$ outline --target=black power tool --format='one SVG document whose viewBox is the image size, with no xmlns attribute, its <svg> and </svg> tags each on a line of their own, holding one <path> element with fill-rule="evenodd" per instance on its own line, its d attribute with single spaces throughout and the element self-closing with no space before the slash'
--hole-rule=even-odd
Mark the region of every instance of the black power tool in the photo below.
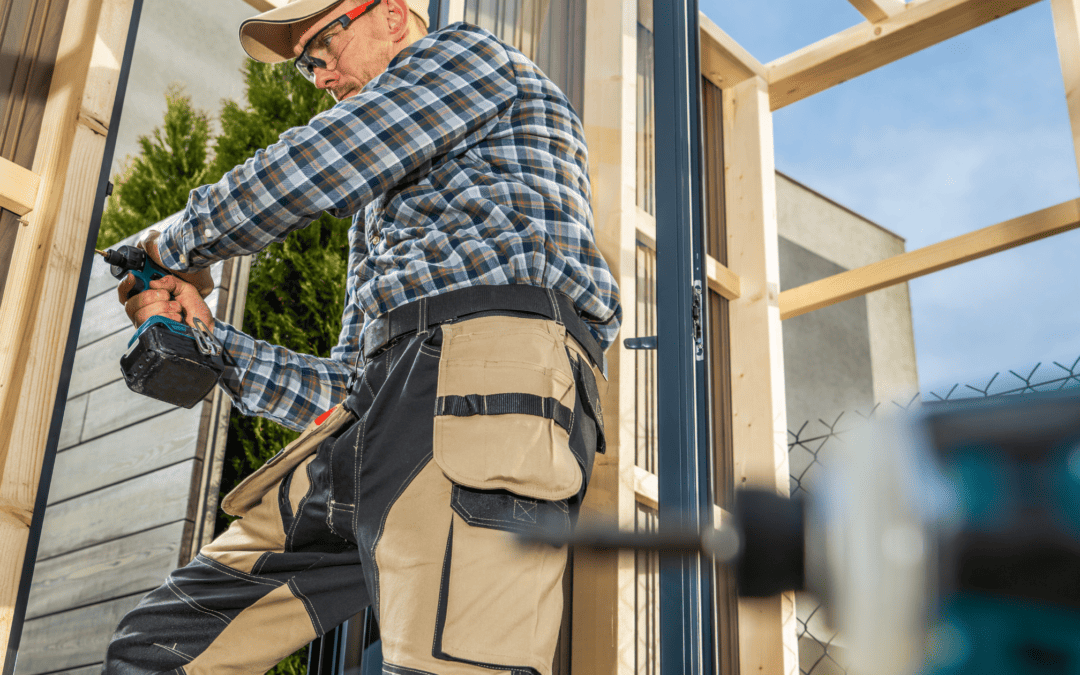
<svg viewBox="0 0 1080 675">
<path fill-rule="evenodd" d="M 219 380 L 225 367 L 222 346 L 205 324 L 199 319 L 194 320 L 195 328 L 165 317 L 155 316 L 142 323 L 130 341 L 120 363 L 126 383 L 131 391 L 186 408 L 191 408 L 205 398 Z M 105 251 L 96 250 L 111 266 L 111 275 L 122 281 L 128 273 L 132 274 L 135 282 L 129 296 L 133 296 L 150 287 L 150 281 L 168 276 L 170 272 L 156 265 L 143 249 L 126 245 Z"/>
</svg>

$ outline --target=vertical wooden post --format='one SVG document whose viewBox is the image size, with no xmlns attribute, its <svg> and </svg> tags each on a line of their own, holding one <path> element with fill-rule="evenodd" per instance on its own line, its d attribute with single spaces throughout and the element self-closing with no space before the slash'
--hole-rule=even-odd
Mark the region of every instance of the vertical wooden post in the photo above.
<svg viewBox="0 0 1080 675">
<path fill-rule="evenodd" d="M 1053 19 L 1062 72 L 1075 152 L 1080 170 L 1080 0 L 1051 0 Z"/>
<path fill-rule="evenodd" d="M 735 485 L 771 488 L 786 496 L 789 491 L 784 371 L 779 306 L 779 261 L 772 121 L 767 82 L 755 76 L 724 92 L 724 149 L 728 253 L 728 267 L 742 279 L 742 296 L 729 304 L 730 327 L 732 431 Z M 738 617 L 740 672 L 746 675 L 786 675 L 798 672 L 794 595 L 788 593 L 767 599 L 739 599 Z"/>
<path fill-rule="evenodd" d="M 633 301 L 636 258 L 635 229 L 635 153 L 636 3 L 619 0 L 591 0 L 587 4 L 586 71 L 583 119 L 588 144 L 595 228 L 599 247 L 623 291 L 623 326 L 634 329 L 636 305 Z M 635 672 L 634 553 L 591 554 L 580 551 L 575 553 L 572 672 L 604 675 Z M 583 522 L 600 520 L 632 531 L 636 506 L 633 484 L 635 453 L 635 359 L 618 343 L 608 351 L 608 381 L 602 393 L 606 420 L 607 454 L 598 454 L 582 518 Z M 625 327 L 619 339 L 628 334 Z"/>
<path fill-rule="evenodd" d="M 68 7 L 33 168 L 42 180 L 33 211 L 21 223 L 0 308 L 0 637 L 6 645 L 11 630 L 15 603 L 29 531 L 79 279 L 125 45 L 134 0 L 71 0 Z"/>
</svg>

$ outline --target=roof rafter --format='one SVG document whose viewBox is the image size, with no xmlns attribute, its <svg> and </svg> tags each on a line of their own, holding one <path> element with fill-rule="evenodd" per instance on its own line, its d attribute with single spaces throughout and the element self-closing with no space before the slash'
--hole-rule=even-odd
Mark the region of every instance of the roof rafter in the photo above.
<svg viewBox="0 0 1080 675">
<path fill-rule="evenodd" d="M 899 13 L 879 23 L 862 23 L 767 64 L 771 109 L 775 110 L 888 64 L 1035 3 L 1040 0 L 913 0 Z"/>
<path fill-rule="evenodd" d="M 730 88 L 754 76 L 765 77 L 765 67 L 743 47 L 721 29 L 703 13 L 699 12 L 701 65 L 701 74 L 722 90 Z"/>
<path fill-rule="evenodd" d="M 905 2 L 902 0 L 848 0 L 869 22 L 877 23 L 885 20 L 899 13 L 905 9 Z"/>
</svg>

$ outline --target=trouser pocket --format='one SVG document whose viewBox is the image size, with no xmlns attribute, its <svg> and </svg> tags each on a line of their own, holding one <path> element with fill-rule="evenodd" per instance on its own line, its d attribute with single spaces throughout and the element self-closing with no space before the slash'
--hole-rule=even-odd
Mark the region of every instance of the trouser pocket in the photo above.
<svg viewBox="0 0 1080 675">
<path fill-rule="evenodd" d="M 586 364 L 571 348 L 563 326 L 553 322 L 516 317 L 491 316 L 443 326 L 432 458 L 451 483 L 452 522 L 443 563 L 433 656 L 438 658 L 509 670 L 550 674 L 562 616 L 567 548 L 544 545 L 521 545 L 518 534 L 535 528 L 568 531 L 583 496 L 602 432 L 591 403 L 583 402 Z"/>
</svg>

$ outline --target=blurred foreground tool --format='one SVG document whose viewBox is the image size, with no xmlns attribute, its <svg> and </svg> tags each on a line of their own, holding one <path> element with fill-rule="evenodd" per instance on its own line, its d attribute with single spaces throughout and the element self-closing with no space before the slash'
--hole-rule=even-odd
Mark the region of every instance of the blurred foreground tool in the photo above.
<svg viewBox="0 0 1080 675">
<path fill-rule="evenodd" d="M 762 491 L 739 490 L 731 519 L 701 533 L 661 529 L 653 534 L 594 529 L 535 537 L 546 542 L 602 549 L 622 548 L 673 553 L 697 552 L 735 566 L 741 596 L 762 596 L 788 590 L 806 590 L 821 599 L 829 621 L 842 636 L 848 672 L 863 675 L 1044 675 L 1080 675 L 1080 396 L 1072 391 L 927 404 L 920 411 L 858 428 L 826 462 L 822 478 L 811 489 L 805 504 Z"/>
</svg>

